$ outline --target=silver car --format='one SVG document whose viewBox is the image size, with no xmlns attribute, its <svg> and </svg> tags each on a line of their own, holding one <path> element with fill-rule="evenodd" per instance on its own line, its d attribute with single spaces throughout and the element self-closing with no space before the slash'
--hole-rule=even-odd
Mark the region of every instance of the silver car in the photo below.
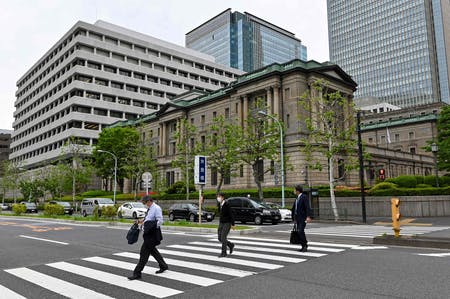
<svg viewBox="0 0 450 299">
<path fill-rule="evenodd" d="M 114 206 L 114 202 L 111 199 L 107 198 L 86 198 L 82 200 L 81 207 L 81 212 L 84 217 L 94 214 L 94 211 L 97 206 L 98 208 L 98 214 L 100 217 L 102 208 L 106 206 Z"/>
</svg>

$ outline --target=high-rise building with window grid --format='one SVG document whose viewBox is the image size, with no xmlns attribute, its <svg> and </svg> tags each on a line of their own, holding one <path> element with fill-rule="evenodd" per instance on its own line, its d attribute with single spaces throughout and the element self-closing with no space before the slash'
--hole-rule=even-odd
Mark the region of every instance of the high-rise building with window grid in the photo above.
<svg viewBox="0 0 450 299">
<path fill-rule="evenodd" d="M 244 72 L 214 63 L 214 57 L 102 21 L 91 24 L 79 21 L 63 37 L 18 80 L 16 96 L 10 159 L 28 169 L 45 165 L 67 153 L 65 146 L 69 140 L 85 144 L 87 152 L 96 144 L 99 134 L 103 128 L 118 120 L 132 120 L 155 111 L 177 95 L 193 90 L 201 92 L 209 92 L 226 86 Z"/>
<path fill-rule="evenodd" d="M 249 72 L 263 67 L 273 63 L 283 63 L 295 59 L 307 60 L 307 49 L 295 35 L 295 34 L 248 13 L 232 12 L 230 8 L 217 15 L 186 34 L 185 42 L 186 47 L 214 56 L 218 63 Z"/>
<path fill-rule="evenodd" d="M 450 53 L 450 0 L 398 0 L 382 1 L 360 0 L 327 0 L 330 60 L 343 68 L 358 84 L 358 88 L 355 94 L 355 100 L 370 97 L 375 97 L 385 102 L 402 107 L 407 107 L 437 102 L 450 103 L 449 87 Z"/>
</svg>

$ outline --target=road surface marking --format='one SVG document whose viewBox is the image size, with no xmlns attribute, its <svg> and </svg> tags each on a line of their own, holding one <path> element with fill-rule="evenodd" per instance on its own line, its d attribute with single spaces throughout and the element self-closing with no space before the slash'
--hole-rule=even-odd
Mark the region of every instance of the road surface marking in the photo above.
<svg viewBox="0 0 450 299">
<path fill-rule="evenodd" d="M 58 244 L 65 245 L 69 245 L 69 243 L 57 241 L 47 239 L 32 237 L 31 236 L 19 235 L 19 237 L 31 239 L 36 240 L 44 241 Z"/>
<path fill-rule="evenodd" d="M 419 254 L 417 255 L 426 256 L 437 257 L 441 257 L 450 256 L 450 253 L 433 253 L 429 254 Z"/>
<path fill-rule="evenodd" d="M 229 238 L 230 241 L 239 244 L 255 245 L 266 246 L 282 248 L 284 248 L 299 249 L 300 245 L 285 244 L 281 244 L 265 242 L 249 241 L 236 239 L 233 237 L 234 238 Z M 345 249 L 327 248 L 308 246 L 308 250 L 318 251 L 329 252 L 340 252 L 345 251 Z"/>
<path fill-rule="evenodd" d="M 128 289 L 148 295 L 157 297 L 162 298 L 179 294 L 184 292 L 178 290 L 136 280 L 129 281 L 126 277 L 113 274 L 106 272 L 93 269 L 64 262 L 53 263 L 47 264 L 47 266 L 79 275 L 110 284 L 116 286 Z"/>
<path fill-rule="evenodd" d="M 1 284 L 0 286 L 0 294 L 2 294 L 2 298 L 15 299 L 26 299 L 26 297 L 24 297 L 3 286 Z"/>
<path fill-rule="evenodd" d="M 4 270 L 7 272 L 41 287 L 57 293 L 61 295 L 66 296 L 70 298 L 103 298 L 108 299 L 113 297 L 107 296 L 65 281 L 45 274 L 40 273 L 30 269 L 24 268 L 15 268 L 17 269 Z M 6 296 L 1 298 L 11 298 Z"/>
<path fill-rule="evenodd" d="M 285 262 L 294 263 L 298 263 L 306 261 L 305 259 L 301 259 L 297 258 L 287 257 L 276 255 L 270 255 L 247 252 L 243 252 L 239 251 L 234 253 L 233 252 L 233 256 L 239 256 L 255 258 L 269 260 L 275 260 Z M 220 252 L 221 251 L 213 248 L 207 248 L 194 246 L 180 245 L 171 245 L 167 248 L 171 248 L 191 250 L 203 252 L 214 253 L 219 254 Z"/>
<path fill-rule="evenodd" d="M 184 251 L 170 250 L 162 249 L 158 249 L 161 253 L 169 255 L 176 255 L 198 259 L 206 260 L 225 263 L 235 264 L 239 265 L 243 265 L 251 267 L 266 269 L 278 269 L 283 267 L 283 265 L 266 263 L 237 259 L 228 257 L 224 258 L 221 258 L 214 256 L 202 254 L 189 253 Z"/>
<path fill-rule="evenodd" d="M 168 258 L 164 257 L 164 259 L 169 266 L 172 265 L 179 267 L 182 267 L 195 269 L 213 273 L 217 273 L 237 277 L 244 277 L 256 274 L 256 272 L 247 271 L 218 266 L 201 263 L 185 261 L 176 259 Z M 121 253 L 117 253 L 113 255 L 120 256 L 139 260 L 140 256 L 138 253 L 123 252 Z"/>
<path fill-rule="evenodd" d="M 241 245 L 235 248 L 236 249 L 248 250 L 255 251 L 259 251 L 266 252 L 279 253 L 291 255 L 296 255 L 314 257 L 321 257 L 327 255 L 327 254 L 318 253 L 306 252 L 302 252 L 290 250 L 276 249 L 275 248 L 261 247 L 243 246 Z M 191 242 L 188 244 L 199 245 L 221 247 L 221 243 L 215 242 L 216 243 L 200 242 Z"/>
<path fill-rule="evenodd" d="M 143 271 L 144 273 L 157 276 L 179 281 L 186 282 L 202 286 L 208 286 L 216 284 L 223 282 L 222 280 L 213 279 L 200 276 L 182 273 L 169 270 L 160 274 L 155 274 L 155 271 L 159 269 L 159 268 L 150 267 L 146 266 Z M 84 258 L 83 260 L 104 265 L 115 267 L 132 271 L 135 268 L 136 264 L 106 258 L 98 257 L 92 257 L 88 258 Z"/>
</svg>

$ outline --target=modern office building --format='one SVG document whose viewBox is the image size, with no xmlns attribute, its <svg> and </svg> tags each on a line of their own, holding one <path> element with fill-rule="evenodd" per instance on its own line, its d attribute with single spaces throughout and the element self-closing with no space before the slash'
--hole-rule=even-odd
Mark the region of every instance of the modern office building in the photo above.
<svg viewBox="0 0 450 299">
<path fill-rule="evenodd" d="M 60 156 L 64 145 L 72 138 L 91 146 L 96 144 L 98 136 L 103 127 L 119 120 L 135 119 L 158 109 L 178 94 L 191 90 L 209 92 L 227 85 L 243 72 L 232 68 L 216 64 L 213 57 L 102 21 L 98 21 L 94 24 L 78 22 L 40 59 L 18 80 L 16 96 L 10 159 L 27 168 L 39 167 Z"/>
<path fill-rule="evenodd" d="M 302 44 L 300 39 L 296 38 L 295 34 L 248 13 L 232 12 L 230 8 L 202 24 L 186 34 L 185 41 L 186 47 L 214 56 L 217 63 L 249 72 L 263 67 L 273 63 L 283 63 L 295 59 L 307 60 L 307 48 Z"/>
<path fill-rule="evenodd" d="M 449 89 L 450 51 L 450 0 L 400 0 L 382 1 L 360 0 L 327 0 L 330 61 L 339 65 L 358 83 L 358 88 L 355 94 L 355 101 L 365 97 L 376 97 L 385 102 L 402 107 L 408 107 L 438 102 L 450 103 Z"/>
</svg>

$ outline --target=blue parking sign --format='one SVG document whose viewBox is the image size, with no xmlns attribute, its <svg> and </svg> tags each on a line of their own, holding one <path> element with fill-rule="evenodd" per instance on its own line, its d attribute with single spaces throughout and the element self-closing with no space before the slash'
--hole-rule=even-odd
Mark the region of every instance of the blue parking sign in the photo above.
<svg viewBox="0 0 450 299">
<path fill-rule="evenodd" d="M 207 169 L 207 165 L 206 156 L 201 156 L 197 155 L 196 157 L 195 155 L 194 168 L 194 183 L 197 184 L 206 184 Z"/>
</svg>

